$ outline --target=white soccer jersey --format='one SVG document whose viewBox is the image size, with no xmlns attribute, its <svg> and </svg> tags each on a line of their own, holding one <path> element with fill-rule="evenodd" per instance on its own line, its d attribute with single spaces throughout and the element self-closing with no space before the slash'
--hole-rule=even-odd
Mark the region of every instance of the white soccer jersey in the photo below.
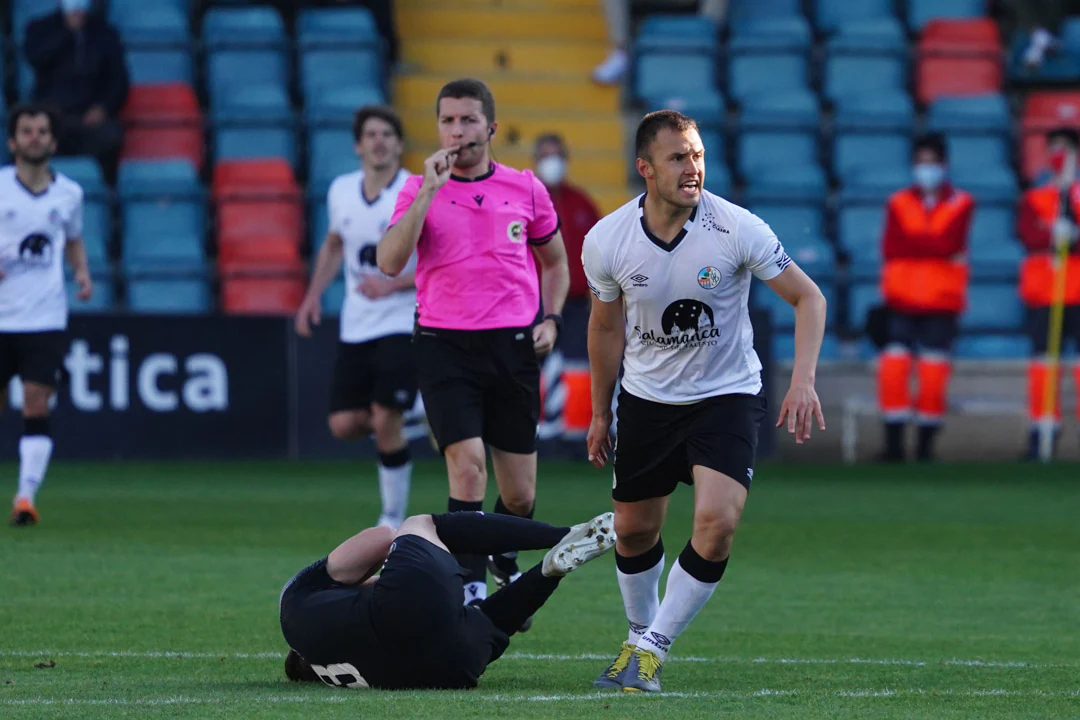
<svg viewBox="0 0 1080 720">
<path fill-rule="evenodd" d="M 375 198 L 370 200 L 363 195 L 363 171 L 357 171 L 340 176 L 333 181 L 328 192 L 330 230 L 343 238 L 346 291 L 340 322 L 340 338 L 342 342 L 359 343 L 393 334 L 412 333 L 416 301 L 415 290 L 398 292 L 373 300 L 363 295 L 358 289 L 365 276 L 376 275 L 383 276 L 376 263 L 376 247 L 389 225 L 398 194 L 410 174 L 402 168 L 390 184 Z M 403 272 L 414 272 L 416 265 L 415 251 Z"/>
<path fill-rule="evenodd" d="M 710 193 L 703 191 L 700 203 L 674 241 L 667 245 L 647 231 L 643 216 L 644 195 L 605 217 L 587 233 L 581 256 L 590 287 L 600 300 L 608 303 L 623 295 L 626 324 L 623 388 L 632 395 L 665 404 L 688 404 L 713 396 L 738 393 L 755 394 L 761 390 L 760 361 L 753 347 L 753 333 L 748 311 L 751 273 L 764 281 L 776 277 L 792 262 L 767 224 L 748 211 Z"/>
<path fill-rule="evenodd" d="M 68 239 L 81 238 L 83 219 L 83 190 L 76 182 L 56 172 L 52 182 L 41 194 L 32 193 L 17 177 L 14 165 L 0 168 L 0 273 L 0 332 L 34 332 L 64 330 L 67 325 L 68 313 L 63 265 L 65 245 Z"/>
</svg>

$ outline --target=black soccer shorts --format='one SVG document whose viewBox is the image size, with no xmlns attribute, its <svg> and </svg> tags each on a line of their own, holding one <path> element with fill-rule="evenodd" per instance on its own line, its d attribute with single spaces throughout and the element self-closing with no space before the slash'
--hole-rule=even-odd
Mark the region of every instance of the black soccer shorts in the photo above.
<svg viewBox="0 0 1080 720">
<path fill-rule="evenodd" d="M 6 389 L 8 382 L 17 374 L 23 382 L 33 382 L 52 388 L 58 387 L 66 346 L 66 333 L 62 331 L 46 331 L 42 332 L 13 333 L 0 332 L 0 387 Z"/>
<path fill-rule="evenodd" d="M 614 462 L 615 481 L 612 493 L 613 499 L 620 502 L 633 502 L 670 495 L 680 482 L 693 485 L 692 466 L 699 465 L 727 475 L 749 489 L 755 464 L 759 427 L 768 412 L 765 395 L 731 394 L 712 397 L 690 405 L 671 405 L 648 401 L 621 391 L 619 395 L 617 437 Z"/>
<path fill-rule="evenodd" d="M 367 410 L 373 402 L 388 408 L 406 411 L 413 407 L 417 394 L 417 376 L 410 334 L 393 334 L 362 343 L 339 342 L 333 372 L 330 394 L 330 412 L 353 410 Z"/>
</svg>

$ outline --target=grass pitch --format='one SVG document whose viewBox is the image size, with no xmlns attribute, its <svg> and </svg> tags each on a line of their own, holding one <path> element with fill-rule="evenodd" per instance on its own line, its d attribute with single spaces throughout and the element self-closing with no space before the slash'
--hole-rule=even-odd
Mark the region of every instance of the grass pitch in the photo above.
<svg viewBox="0 0 1080 720">
<path fill-rule="evenodd" d="M 990 465 L 878 468 L 763 466 L 758 473 L 728 572 L 712 601 L 678 642 L 664 671 L 664 697 L 597 694 L 590 685 L 625 637 L 625 624 L 610 555 L 570 576 L 537 618 L 533 631 L 514 638 L 508 656 L 493 665 L 476 691 L 405 693 L 339 690 L 291 684 L 282 677 L 283 642 L 277 624 L 277 596 L 288 577 L 378 516 L 374 466 L 363 464 L 55 464 L 39 501 L 44 520 L 38 528 L 0 528 L 0 718 L 439 718 L 818 718 L 1080 718 L 1080 467 Z M 581 521 L 609 507 L 610 474 L 579 465 L 541 462 L 538 517 L 563 524 Z M 445 475 L 437 463 L 417 468 L 411 510 L 438 511 L 445 507 Z M 665 535 L 669 566 L 688 537 L 691 493 L 681 487 L 673 503 Z"/>
</svg>

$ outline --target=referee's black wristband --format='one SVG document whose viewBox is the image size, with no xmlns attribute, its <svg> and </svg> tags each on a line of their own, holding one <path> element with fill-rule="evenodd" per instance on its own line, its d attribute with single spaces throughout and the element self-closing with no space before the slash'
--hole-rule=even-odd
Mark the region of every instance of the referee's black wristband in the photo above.
<svg viewBox="0 0 1080 720">
<path fill-rule="evenodd" d="M 543 317 L 543 321 L 549 320 L 553 321 L 556 327 L 557 335 L 557 339 L 561 334 L 563 322 L 562 316 L 558 314 L 552 313 L 553 314 L 548 314 Z"/>
</svg>

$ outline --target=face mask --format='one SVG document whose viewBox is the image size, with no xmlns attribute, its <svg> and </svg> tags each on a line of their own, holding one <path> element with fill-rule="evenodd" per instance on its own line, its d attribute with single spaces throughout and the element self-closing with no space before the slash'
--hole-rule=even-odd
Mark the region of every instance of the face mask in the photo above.
<svg viewBox="0 0 1080 720">
<path fill-rule="evenodd" d="M 1070 150 L 1066 148 L 1060 148 L 1051 152 L 1048 157 L 1049 164 L 1052 170 L 1055 175 L 1061 175 L 1064 171 L 1070 155 Z"/>
<path fill-rule="evenodd" d="M 914 166 L 913 173 L 914 181 L 919 187 L 928 192 L 936 190 L 945 181 L 945 168 L 941 165 L 937 163 L 921 163 Z"/>
<path fill-rule="evenodd" d="M 566 162 L 562 157 L 555 155 L 550 155 L 542 158 L 536 163 L 536 174 L 545 185 L 554 186 L 559 184 L 564 179 L 566 172 Z"/>
<path fill-rule="evenodd" d="M 78 12 L 85 12 L 89 10 L 90 0 L 61 0 L 60 3 L 62 9 L 65 13 Z"/>
</svg>

